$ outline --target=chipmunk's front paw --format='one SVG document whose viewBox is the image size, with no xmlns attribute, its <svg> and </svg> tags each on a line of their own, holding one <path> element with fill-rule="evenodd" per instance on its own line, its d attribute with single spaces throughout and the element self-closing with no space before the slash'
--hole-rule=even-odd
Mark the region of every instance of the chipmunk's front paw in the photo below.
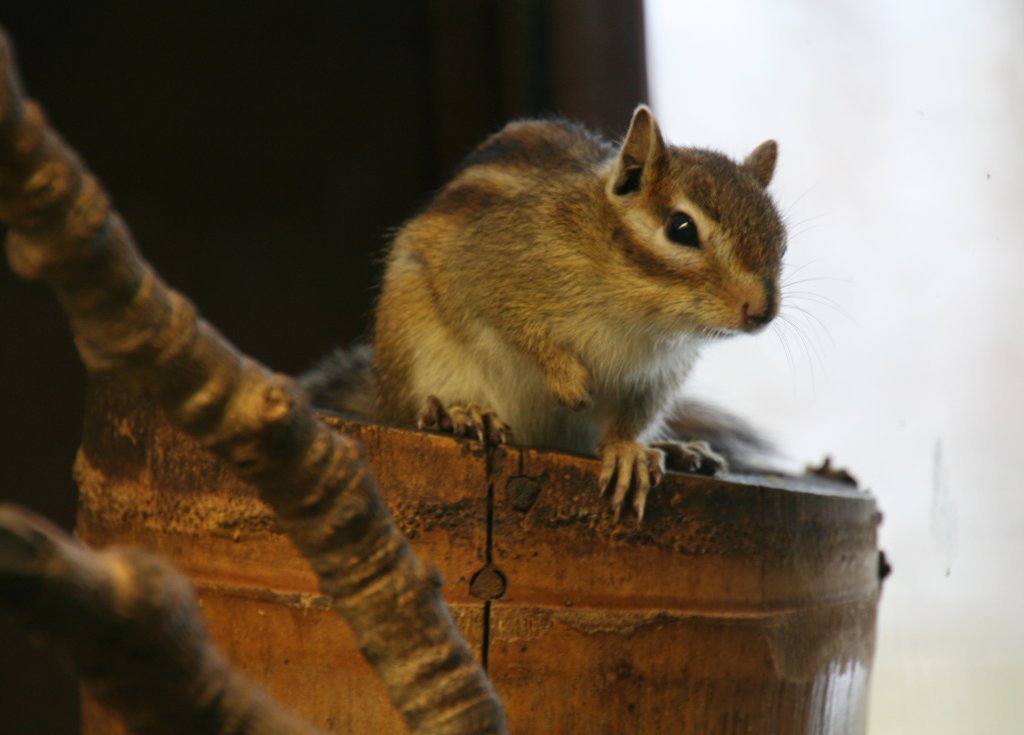
<svg viewBox="0 0 1024 735">
<path fill-rule="evenodd" d="M 652 443 L 652 447 L 664 451 L 668 467 L 672 469 L 711 475 L 728 471 L 727 461 L 704 441 L 691 441 L 687 442 L 673 441 L 662 441 Z"/>
<path fill-rule="evenodd" d="M 632 489 L 632 505 L 637 515 L 638 521 L 642 521 L 647 498 L 651 488 L 659 484 L 664 474 L 664 454 L 659 449 L 645 447 L 632 440 L 615 440 L 603 444 L 597 449 L 602 462 L 599 484 L 602 495 L 611 492 L 611 501 L 615 522 L 619 520 L 627 496 Z"/>
<path fill-rule="evenodd" d="M 593 405 L 593 378 L 589 370 L 580 362 L 576 359 L 568 356 L 561 356 L 547 363 L 544 368 L 545 380 L 548 389 L 559 404 L 576 411 L 587 409 Z"/>
<path fill-rule="evenodd" d="M 484 410 L 472 402 L 466 406 L 450 406 L 446 408 L 436 396 L 430 395 L 426 400 L 417 420 L 418 429 L 450 433 L 458 437 L 469 437 L 493 445 L 506 444 L 511 440 L 512 434 L 510 427 L 491 410 Z"/>
</svg>

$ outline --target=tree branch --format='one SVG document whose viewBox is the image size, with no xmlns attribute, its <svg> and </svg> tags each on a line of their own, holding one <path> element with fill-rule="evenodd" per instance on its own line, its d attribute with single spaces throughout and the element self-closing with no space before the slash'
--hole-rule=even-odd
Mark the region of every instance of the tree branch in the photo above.
<svg viewBox="0 0 1024 735">
<path fill-rule="evenodd" d="M 10 266 L 23 278 L 48 282 L 68 314 L 81 357 L 90 371 L 115 370 L 149 390 L 174 424 L 192 435 L 255 487 L 279 516 L 281 525 L 321 578 L 321 588 L 352 627 L 364 655 L 384 681 L 390 697 L 414 733 L 504 733 L 502 706 L 441 601 L 438 575 L 413 555 L 404 536 L 395 528 L 356 443 L 316 421 L 297 386 L 233 349 L 182 295 L 167 287 L 137 253 L 130 233 L 97 182 L 47 124 L 38 105 L 25 101 L 5 38 L 0 38 L 0 216 L 10 227 L 6 245 Z"/>
<path fill-rule="evenodd" d="M 196 606 L 192 587 L 184 577 L 153 555 L 131 550 L 88 551 L 43 518 L 10 506 L 0 504 L 0 603 L 16 614 L 28 629 L 55 644 L 68 656 L 95 698 L 119 712 L 132 732 L 160 735 L 191 733 L 198 735 L 315 735 L 320 731 L 297 720 L 249 681 L 232 671 L 221 654 L 210 644 Z"/>
</svg>

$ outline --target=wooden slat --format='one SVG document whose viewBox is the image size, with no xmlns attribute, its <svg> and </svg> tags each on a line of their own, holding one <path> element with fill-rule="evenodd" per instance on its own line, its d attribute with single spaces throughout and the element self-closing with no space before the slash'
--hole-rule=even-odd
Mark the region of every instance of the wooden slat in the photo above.
<svg viewBox="0 0 1024 735">
<path fill-rule="evenodd" d="M 417 553 L 443 573 L 445 596 L 460 627 L 483 659 L 506 705 L 512 733 L 782 733 L 786 735 L 860 733 L 864 728 L 878 593 L 877 508 L 871 495 L 837 483 L 766 477 L 708 477 L 671 473 L 652 496 L 644 523 L 613 523 L 606 502 L 596 493 L 598 464 L 590 458 L 515 448 L 487 449 L 474 442 L 327 417 L 329 423 L 360 438 L 387 501 Z M 314 723 L 338 732 L 404 733 L 346 627 L 317 592 L 315 579 L 254 494 L 132 396 L 94 386 L 77 471 L 81 494 L 78 534 L 91 544 L 128 543 L 156 550 L 185 570 L 196 583 L 212 636 L 241 669 Z M 120 731 L 91 704 L 85 710 L 85 735 Z"/>
</svg>

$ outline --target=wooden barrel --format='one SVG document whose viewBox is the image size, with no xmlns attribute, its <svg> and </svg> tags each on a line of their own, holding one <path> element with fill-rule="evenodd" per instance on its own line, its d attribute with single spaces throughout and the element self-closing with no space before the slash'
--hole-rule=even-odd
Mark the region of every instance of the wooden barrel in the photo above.
<svg viewBox="0 0 1024 735">
<path fill-rule="evenodd" d="M 844 484 L 765 477 L 711 478 L 672 473 L 652 495 L 644 523 L 615 525 L 596 491 L 598 464 L 589 458 L 525 449 L 485 450 L 475 442 L 330 419 L 339 429 L 359 437 L 393 513 L 420 556 L 442 571 L 446 599 L 505 702 L 512 735 L 564 733 L 651 734 L 776 733 L 780 735 L 864 733 L 880 581 L 876 532 L 880 517 L 872 496 Z M 164 422 L 153 408 L 116 389 L 93 383 L 76 471 L 81 493 L 77 534 L 90 545 L 127 544 L 148 548 L 171 560 L 194 580 L 211 635 L 239 668 L 304 717 L 330 732 L 405 733 L 346 626 L 317 591 L 315 578 L 253 491 Z M 110 715 L 86 701 L 84 735 L 123 732 Z"/>
</svg>

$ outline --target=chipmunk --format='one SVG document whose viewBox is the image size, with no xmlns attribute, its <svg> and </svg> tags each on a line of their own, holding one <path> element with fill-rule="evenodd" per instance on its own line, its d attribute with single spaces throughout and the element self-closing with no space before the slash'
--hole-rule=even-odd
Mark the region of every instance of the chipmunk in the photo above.
<svg viewBox="0 0 1024 735">
<path fill-rule="evenodd" d="M 339 351 L 300 379 L 315 404 L 396 424 L 445 431 L 498 443 L 507 441 L 600 456 L 600 492 L 609 493 L 616 521 L 628 497 L 641 520 L 650 489 L 661 481 L 666 465 L 705 472 L 724 470 L 727 462 L 703 441 L 652 441 L 706 340 L 759 330 L 777 315 L 780 298 L 779 275 L 787 234 L 767 189 L 777 161 L 777 143 L 766 140 L 739 164 L 713 151 L 667 145 L 649 107 L 637 107 L 623 143 L 617 148 L 575 124 L 560 120 L 512 122 L 473 151 L 426 209 L 402 226 L 390 247 L 376 314 L 372 350 Z"/>
</svg>

